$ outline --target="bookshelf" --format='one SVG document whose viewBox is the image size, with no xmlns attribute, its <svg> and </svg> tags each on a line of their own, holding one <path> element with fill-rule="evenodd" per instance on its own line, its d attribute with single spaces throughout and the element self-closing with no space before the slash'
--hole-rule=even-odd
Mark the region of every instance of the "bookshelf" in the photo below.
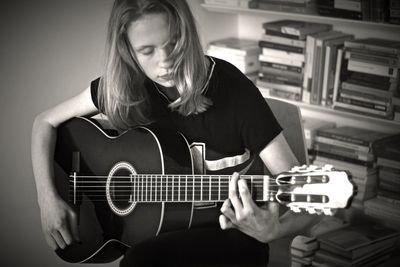
<svg viewBox="0 0 400 267">
<path fill-rule="evenodd" d="M 291 13 L 279 11 L 273 11 L 234 7 L 219 6 L 204 4 L 202 0 L 189 1 L 199 22 L 199 26 L 203 39 L 204 45 L 213 40 L 220 38 L 235 36 L 241 38 L 246 38 L 258 40 L 263 32 L 261 25 L 265 22 L 283 19 L 291 19 L 332 24 L 335 30 L 353 34 L 357 38 L 376 37 L 400 41 L 400 25 L 367 21 L 346 19 L 322 16 L 315 14 L 307 14 Z M 319 117 L 324 116 L 324 119 L 335 122 L 338 126 L 347 125 L 391 133 L 400 132 L 400 122 L 372 117 L 367 115 L 363 115 L 300 102 L 286 100 L 300 107 L 303 116 L 308 117 Z"/>
</svg>

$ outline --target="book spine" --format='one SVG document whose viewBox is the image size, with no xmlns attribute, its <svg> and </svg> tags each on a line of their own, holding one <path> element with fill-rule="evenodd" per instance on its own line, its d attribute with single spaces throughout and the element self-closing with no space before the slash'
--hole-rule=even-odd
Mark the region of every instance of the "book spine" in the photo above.
<svg viewBox="0 0 400 267">
<path fill-rule="evenodd" d="M 368 115 L 373 115 L 384 118 L 389 118 L 393 116 L 393 112 L 391 111 L 385 112 L 387 111 L 382 111 L 355 105 L 338 101 L 336 101 L 333 105 L 334 108 L 342 108 L 356 112 L 360 112 L 361 114 Z"/>
<path fill-rule="evenodd" d="M 298 53 L 300 54 L 304 53 L 304 48 L 295 46 L 288 45 L 277 43 L 260 40 L 259 42 L 259 46 L 262 48 L 268 48 L 280 50 L 288 52 Z"/>
<path fill-rule="evenodd" d="M 301 92 L 301 87 L 297 86 L 293 86 L 284 84 L 280 84 L 276 83 L 268 82 L 261 80 L 259 80 L 259 85 L 265 88 L 275 89 L 287 92 L 296 94 L 300 94 Z"/>
<path fill-rule="evenodd" d="M 305 41 L 301 40 L 296 40 L 288 38 L 277 36 L 270 35 L 266 34 L 263 34 L 260 40 L 272 43 L 282 44 L 282 45 L 298 47 L 304 49 L 305 47 Z"/>
<path fill-rule="evenodd" d="M 373 162 L 375 159 L 374 155 L 370 153 L 365 153 L 352 149 L 348 149 L 343 147 L 317 142 L 315 144 L 315 148 L 316 150 L 332 154 L 334 154 L 345 157 L 350 158 L 356 159 L 362 161 L 369 162 Z"/>
<path fill-rule="evenodd" d="M 301 74 L 303 71 L 303 67 L 290 66 L 290 65 L 283 64 L 271 62 L 263 61 L 260 62 L 262 68 L 263 67 L 267 67 L 274 68 L 274 69 L 286 71 Z"/>
<path fill-rule="evenodd" d="M 365 93 L 371 95 L 379 97 L 389 97 L 393 96 L 393 92 L 382 89 L 369 87 L 361 85 L 355 84 L 353 82 L 347 81 L 343 81 L 341 84 L 341 88 L 347 90 L 361 93 Z"/>
<path fill-rule="evenodd" d="M 374 103 L 367 101 L 363 101 L 352 98 L 343 97 L 342 95 L 339 95 L 338 102 L 344 103 L 352 105 L 359 107 L 362 107 L 374 110 L 380 111 L 387 112 L 392 109 L 391 108 L 391 107 L 387 105 L 383 105 Z"/>
<path fill-rule="evenodd" d="M 285 76 L 286 77 L 295 79 L 297 81 L 302 81 L 303 77 L 304 76 L 300 73 L 289 71 L 271 67 L 261 66 L 260 69 L 260 73 L 265 73 L 273 75 Z"/>
<path fill-rule="evenodd" d="M 267 55 L 260 54 L 259 57 L 259 61 L 262 62 L 266 62 L 275 63 L 283 65 L 287 65 L 296 67 L 301 68 L 303 67 L 303 62 L 301 61 L 289 59 L 286 59 L 277 57 L 265 56 Z"/>
<path fill-rule="evenodd" d="M 352 143 L 347 141 L 341 140 L 339 140 L 335 138 L 331 138 L 324 136 L 320 136 L 321 132 L 318 131 L 316 137 L 315 136 L 315 141 L 320 143 L 332 145 L 340 147 L 349 148 L 353 149 L 357 151 L 364 152 L 370 152 L 370 150 L 371 150 L 369 146 L 360 145 Z"/>
<path fill-rule="evenodd" d="M 295 60 L 304 62 L 305 59 L 304 54 L 289 52 L 282 50 L 267 48 L 263 47 L 262 50 L 262 54 L 273 57 L 278 57 L 290 60 Z"/>
<path fill-rule="evenodd" d="M 310 103 L 311 99 L 311 91 L 312 73 L 314 57 L 315 40 L 316 41 L 315 37 L 311 36 L 307 36 L 306 41 L 306 50 L 305 54 L 306 58 L 305 70 L 304 71 L 303 86 L 302 101 L 306 103 Z"/>
<path fill-rule="evenodd" d="M 279 11 L 291 13 L 313 14 L 316 14 L 316 7 L 315 5 L 303 7 L 301 6 L 291 6 L 285 5 L 271 4 L 262 2 L 258 2 L 257 8 L 260 9 L 266 10 Z"/>
<path fill-rule="evenodd" d="M 260 71 L 258 77 L 259 75 L 260 80 L 268 82 L 278 83 L 283 84 L 295 86 L 301 86 L 301 79 L 296 79 L 295 77 L 279 75 L 261 72 Z"/>
<path fill-rule="evenodd" d="M 342 66 L 343 53 L 344 53 L 343 49 L 338 49 L 336 59 L 335 73 L 334 77 L 333 94 L 332 98 L 333 100 L 332 106 L 336 102 L 338 95 L 340 83 L 340 81 Z"/>
<path fill-rule="evenodd" d="M 348 48 L 354 48 L 359 49 L 376 51 L 393 54 L 399 55 L 400 53 L 400 48 L 396 48 L 381 46 L 377 45 L 367 44 L 359 42 L 357 42 L 357 40 L 352 41 L 350 39 L 349 41 L 345 41 L 345 47 Z"/>
<path fill-rule="evenodd" d="M 258 47 L 254 47 L 250 49 L 242 49 L 227 47 L 211 44 L 208 45 L 208 50 L 212 50 L 217 52 L 219 51 L 225 53 L 229 53 L 233 55 L 241 56 L 245 56 L 250 55 L 257 54 L 261 51 L 260 50 Z"/>
<path fill-rule="evenodd" d="M 352 59 L 350 59 L 348 65 L 348 70 L 353 71 L 372 74 L 376 74 L 384 76 L 396 78 L 398 75 L 398 68 L 397 68 L 370 63 L 360 61 Z"/>
<path fill-rule="evenodd" d="M 230 6 L 235 7 L 239 6 L 239 0 L 204 0 L 204 3 L 207 4 L 211 5 L 215 5 Z"/>
<path fill-rule="evenodd" d="M 323 68 L 324 68 L 323 73 L 322 84 L 321 103 L 322 106 L 326 106 L 328 105 L 329 97 L 328 88 L 330 85 L 329 80 L 330 82 L 330 78 L 332 75 L 332 53 L 334 52 L 330 51 L 334 48 L 327 46 L 325 52 L 325 60 Z"/>
<path fill-rule="evenodd" d="M 397 58 L 393 58 L 380 56 L 370 55 L 372 54 L 357 53 L 353 51 L 346 51 L 345 55 L 346 59 L 348 59 L 363 62 L 372 64 L 376 64 L 391 67 L 398 67 L 399 65 L 399 61 Z"/>
<path fill-rule="evenodd" d="M 360 93 L 358 92 L 353 92 L 348 90 L 344 90 L 342 89 L 339 94 L 339 96 L 344 98 L 357 100 L 358 101 L 368 102 L 379 105 L 386 106 L 390 105 L 390 98 L 379 97 L 379 96 L 374 97 L 374 95 Z"/>
</svg>

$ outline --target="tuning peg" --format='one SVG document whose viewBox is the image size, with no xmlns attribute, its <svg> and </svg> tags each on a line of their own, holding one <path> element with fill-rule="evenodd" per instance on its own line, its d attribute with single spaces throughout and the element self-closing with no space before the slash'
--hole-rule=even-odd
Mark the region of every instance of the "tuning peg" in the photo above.
<svg viewBox="0 0 400 267">
<path fill-rule="evenodd" d="M 333 169 L 333 165 L 329 164 L 327 164 L 323 166 L 322 169 L 324 171 L 331 171 Z"/>
<path fill-rule="evenodd" d="M 333 213 L 331 209 L 329 208 L 326 208 L 322 209 L 322 210 L 325 215 L 333 216 Z"/>
<path fill-rule="evenodd" d="M 301 209 L 299 207 L 295 206 L 290 206 L 290 208 L 293 212 L 297 213 L 301 212 Z"/>
<path fill-rule="evenodd" d="M 316 208 L 306 208 L 306 211 L 311 214 L 313 214 L 317 213 L 315 209 Z"/>
</svg>

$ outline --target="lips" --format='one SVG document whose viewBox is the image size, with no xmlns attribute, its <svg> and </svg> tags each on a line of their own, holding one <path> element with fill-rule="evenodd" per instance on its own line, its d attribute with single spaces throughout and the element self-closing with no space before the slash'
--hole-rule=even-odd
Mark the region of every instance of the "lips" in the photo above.
<svg viewBox="0 0 400 267">
<path fill-rule="evenodd" d="M 160 78 L 164 80 L 171 80 L 172 79 L 172 75 L 170 74 L 165 74 L 163 75 L 159 75 L 159 79 Z"/>
</svg>

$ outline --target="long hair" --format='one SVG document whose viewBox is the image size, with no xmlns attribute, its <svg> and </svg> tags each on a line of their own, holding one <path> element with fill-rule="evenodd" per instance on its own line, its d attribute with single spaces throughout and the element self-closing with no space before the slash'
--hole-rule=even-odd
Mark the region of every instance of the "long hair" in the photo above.
<svg viewBox="0 0 400 267">
<path fill-rule="evenodd" d="M 175 44 L 168 57 L 173 61 L 172 72 L 176 87 L 180 95 L 180 100 L 169 105 L 170 109 L 175 109 L 184 116 L 203 112 L 213 103 L 201 94 L 207 81 L 207 66 L 193 16 L 188 5 L 185 0 L 115 0 L 109 20 L 105 56 L 104 72 L 99 85 L 98 101 L 100 109 L 105 112 L 112 124 L 119 129 L 125 129 L 137 125 L 144 125 L 152 122 L 149 96 L 144 85 L 145 75 L 138 64 L 128 38 L 127 31 L 130 24 L 145 15 L 152 14 L 166 14 L 171 38 L 170 42 Z M 172 40 L 175 36 L 177 39 Z"/>
</svg>

